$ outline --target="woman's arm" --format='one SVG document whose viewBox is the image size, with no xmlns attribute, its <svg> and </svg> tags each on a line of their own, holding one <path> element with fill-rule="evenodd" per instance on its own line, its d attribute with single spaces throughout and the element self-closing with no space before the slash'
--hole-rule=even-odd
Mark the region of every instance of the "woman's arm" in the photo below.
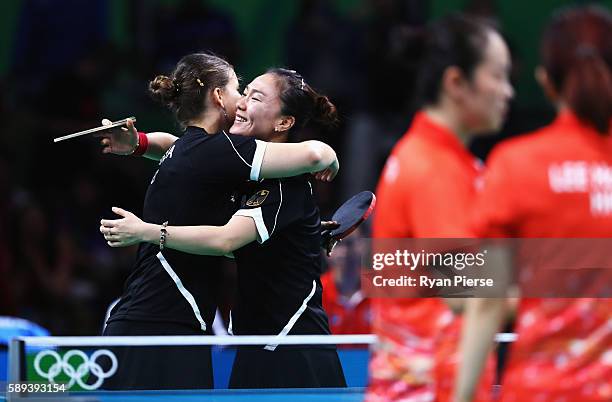
<svg viewBox="0 0 612 402">
<path fill-rule="evenodd" d="M 128 120 L 126 124 L 127 128 L 122 127 L 114 129 L 96 135 L 102 138 L 101 145 L 103 146 L 102 153 L 111 153 L 119 155 L 132 155 L 139 145 L 139 135 L 132 121 Z M 147 138 L 147 145 L 143 156 L 149 159 L 155 160 L 159 160 L 178 138 L 171 134 L 163 132 L 154 132 L 145 134 Z M 101 125 L 106 125 L 111 124 L 111 120 L 103 119 Z"/>
<path fill-rule="evenodd" d="M 171 134 L 163 132 L 153 132 L 145 134 L 148 140 L 148 145 L 146 151 L 143 156 L 149 159 L 159 161 L 170 147 L 171 147 L 178 138 Z"/>
<path fill-rule="evenodd" d="M 260 178 L 278 178 L 295 176 L 306 173 L 317 173 L 317 179 L 325 181 L 329 181 L 333 180 L 339 169 L 339 163 L 335 151 L 328 145 L 322 142 L 312 140 L 299 143 L 267 143 L 261 167 Z"/>
<path fill-rule="evenodd" d="M 507 299 L 499 298 L 474 298 L 467 301 L 465 308 L 464 319 L 460 349 L 461 361 L 458 371 L 457 381 L 455 385 L 455 402 L 469 402 L 473 400 L 475 391 L 485 364 L 486 358 L 492 347 L 495 335 L 499 329 L 506 314 Z"/>
<path fill-rule="evenodd" d="M 263 158 L 259 178 L 278 178 L 295 176 L 306 173 L 317 173 L 316 178 L 323 181 L 330 181 L 334 179 L 339 169 L 339 163 L 334 150 L 326 144 L 319 141 L 312 140 L 299 143 L 266 143 L 266 148 Z M 132 121 L 128 119 L 127 128 L 118 128 L 96 135 L 102 138 L 103 153 L 111 153 L 119 155 L 132 155 L 139 145 L 139 134 Z M 147 142 L 146 150 L 142 156 L 154 160 L 159 160 L 178 138 L 171 134 L 163 132 L 151 132 L 145 134 Z M 104 119 L 101 124 L 106 125 L 111 124 L 110 120 Z"/>
<path fill-rule="evenodd" d="M 204 255 L 225 255 L 257 239 L 257 233 L 254 220 L 250 217 L 234 216 L 223 226 L 169 226 L 165 228 L 167 232 L 164 247 L 193 254 Z M 100 230 L 111 247 L 123 247 L 142 242 L 146 242 L 159 245 L 162 225 L 148 223 L 143 221 L 135 215 L 120 208 L 113 207 L 112 211 L 121 216 L 121 219 L 111 220 L 102 220 Z"/>
<path fill-rule="evenodd" d="M 465 305 L 464 318 L 460 348 L 461 362 L 459 366 L 457 380 L 455 384 L 455 402 L 468 402 L 473 400 L 474 394 L 486 361 L 487 356 L 494 344 L 494 337 L 511 311 L 511 306 L 506 298 L 499 298 L 499 294 L 494 294 L 492 298 L 476 298 L 468 299 Z M 488 245 L 487 267 L 494 275 L 497 290 L 506 288 L 505 292 L 509 292 L 510 277 L 512 269 L 512 251 L 504 246 Z"/>
</svg>

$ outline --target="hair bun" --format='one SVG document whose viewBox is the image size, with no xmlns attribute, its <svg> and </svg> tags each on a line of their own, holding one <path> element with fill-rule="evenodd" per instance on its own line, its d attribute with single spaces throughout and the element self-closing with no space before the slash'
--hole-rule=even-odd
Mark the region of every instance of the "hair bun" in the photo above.
<svg viewBox="0 0 612 402">
<path fill-rule="evenodd" d="M 152 97 L 157 100 L 166 105 L 172 104 L 176 99 L 178 95 L 178 88 L 175 83 L 174 80 L 167 76 L 163 75 L 157 75 L 149 84 L 149 91 Z"/>
<path fill-rule="evenodd" d="M 316 122 L 322 125 L 330 127 L 336 125 L 339 121 L 336 106 L 331 102 L 327 96 L 318 96 L 316 100 L 314 113 L 312 119 Z"/>
</svg>

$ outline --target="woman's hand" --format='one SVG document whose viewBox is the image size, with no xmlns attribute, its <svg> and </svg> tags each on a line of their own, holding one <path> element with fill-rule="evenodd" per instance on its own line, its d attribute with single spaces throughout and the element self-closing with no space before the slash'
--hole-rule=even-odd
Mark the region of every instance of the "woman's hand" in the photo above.
<svg viewBox="0 0 612 402">
<path fill-rule="evenodd" d="M 338 159 L 335 159 L 333 163 L 329 166 L 323 170 L 320 171 L 313 174 L 317 180 L 327 182 L 331 182 L 336 176 L 339 170 L 339 163 Z"/>
<path fill-rule="evenodd" d="M 95 135 L 97 137 L 102 138 L 100 142 L 103 147 L 102 153 L 106 154 L 110 153 L 118 155 L 132 155 L 138 144 L 138 133 L 132 120 L 128 119 L 126 123 L 127 128 L 125 127 L 114 128 Z M 113 122 L 107 119 L 102 119 L 102 125 L 109 125 Z"/>
<path fill-rule="evenodd" d="M 144 222 L 134 214 L 121 208 L 113 207 L 112 212 L 123 217 L 121 219 L 109 220 L 105 219 L 101 220 L 100 232 L 104 235 L 108 245 L 112 247 L 124 247 L 143 242 L 154 242 L 159 233 L 159 225 L 155 225 Z"/>
<path fill-rule="evenodd" d="M 336 229 L 341 225 L 335 221 L 321 221 L 321 227 L 322 230 L 321 235 L 321 247 L 325 249 L 328 257 L 332 254 L 334 248 L 340 240 L 336 239 L 331 236 L 331 232 Z"/>
</svg>

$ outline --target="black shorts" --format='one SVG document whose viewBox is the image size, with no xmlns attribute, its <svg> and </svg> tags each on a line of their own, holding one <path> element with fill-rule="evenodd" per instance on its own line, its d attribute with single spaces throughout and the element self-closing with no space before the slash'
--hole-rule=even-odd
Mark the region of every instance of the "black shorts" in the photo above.
<svg viewBox="0 0 612 402">
<path fill-rule="evenodd" d="M 343 371 L 337 352 L 335 348 L 310 348 L 280 347 L 274 351 L 269 351 L 259 347 L 240 347 L 237 351 L 233 366 L 229 384 L 229 388 L 310 388 L 333 387 L 347 387 Z"/>
<path fill-rule="evenodd" d="M 131 347 L 116 347 L 110 348 L 116 355 L 118 362 L 118 368 L 116 374 L 105 380 L 100 389 L 114 390 L 177 389 L 194 389 L 213 388 L 213 376 L 210 346 L 133 346 Z M 110 322 L 103 331 L 105 336 L 150 335 L 202 335 L 202 331 L 196 328 L 175 323 L 144 322 L 123 320 Z"/>
</svg>

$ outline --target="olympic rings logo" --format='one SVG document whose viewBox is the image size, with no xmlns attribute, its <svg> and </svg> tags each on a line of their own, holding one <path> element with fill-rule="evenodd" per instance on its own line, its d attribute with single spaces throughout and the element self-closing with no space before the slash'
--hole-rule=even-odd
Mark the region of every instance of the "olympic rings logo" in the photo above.
<svg viewBox="0 0 612 402">
<path fill-rule="evenodd" d="M 55 384 L 55 378 L 63 372 L 70 378 L 66 388 L 69 389 L 76 383 L 82 388 L 89 391 L 98 389 L 103 383 L 105 379 L 114 375 L 117 371 L 118 363 L 116 356 L 110 350 L 104 349 L 95 351 L 90 357 L 81 350 L 70 350 L 62 357 L 56 352 L 52 350 L 45 350 L 37 354 L 34 361 L 34 368 L 37 374 L 48 380 L 50 384 Z M 108 357 L 111 361 L 111 367 L 105 372 L 101 366 L 97 363 L 97 359 L 103 356 Z M 55 360 L 46 373 L 41 368 L 41 361 L 48 356 Z M 97 377 L 96 381 L 92 384 L 85 383 L 82 378 L 90 373 Z M 69 361 L 74 357 L 82 362 L 76 367 Z"/>
</svg>

